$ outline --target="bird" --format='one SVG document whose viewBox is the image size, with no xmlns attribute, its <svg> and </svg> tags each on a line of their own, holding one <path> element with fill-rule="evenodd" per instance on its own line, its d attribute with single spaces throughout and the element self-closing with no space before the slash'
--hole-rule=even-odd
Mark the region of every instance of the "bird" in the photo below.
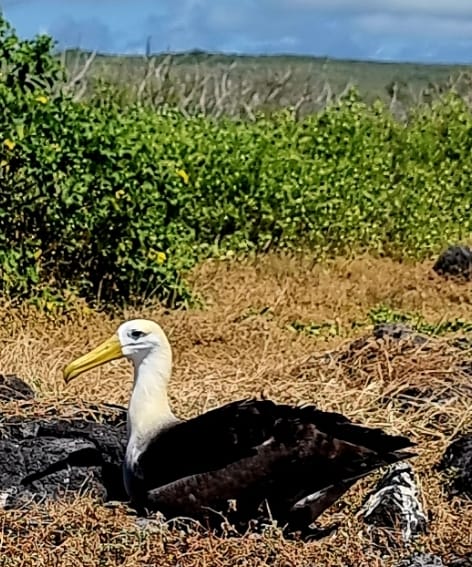
<svg viewBox="0 0 472 567">
<path fill-rule="evenodd" d="M 123 481 L 131 506 L 145 514 L 159 512 L 167 519 L 180 517 L 191 518 L 212 527 L 220 525 L 223 518 L 238 530 L 243 530 L 259 518 L 269 518 L 290 531 L 306 533 L 318 517 L 358 481 L 378 468 L 415 456 L 411 449 L 416 444 L 405 436 L 389 434 L 378 428 L 370 428 L 353 422 L 343 414 L 320 410 L 314 405 L 292 405 L 255 397 L 230 402 L 189 419 L 178 418 L 172 411 L 168 395 L 168 385 L 172 372 L 172 348 L 164 330 L 157 322 L 145 319 L 134 319 L 123 322 L 114 334 L 94 349 L 69 363 L 63 372 L 65 382 L 69 383 L 79 375 L 112 360 L 125 357 L 134 365 L 134 379 L 127 411 L 127 443 L 123 463 Z"/>
</svg>

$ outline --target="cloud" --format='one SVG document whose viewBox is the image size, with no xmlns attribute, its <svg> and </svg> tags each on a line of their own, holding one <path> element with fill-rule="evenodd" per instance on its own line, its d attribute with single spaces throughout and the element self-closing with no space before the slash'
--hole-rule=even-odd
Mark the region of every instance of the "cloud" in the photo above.
<svg viewBox="0 0 472 567">
<path fill-rule="evenodd" d="M 428 38 L 436 40 L 442 38 L 467 39 L 472 39 L 472 19 L 460 19 L 428 17 L 410 16 L 406 17 L 396 14 L 371 13 L 359 16 L 355 20 L 357 25 L 364 31 L 371 34 L 393 36 L 391 35 L 403 36 L 407 36 L 416 40 L 420 38 Z"/>
<path fill-rule="evenodd" d="M 472 0 L 256 0 L 159 0 L 68 0 L 0 0 L 13 24 L 24 35 L 34 35 L 41 27 L 48 30 L 59 42 L 60 47 L 80 47 L 118 53 L 143 53 L 148 37 L 153 51 L 178 51 L 195 49 L 249 53 L 294 53 L 347 58 L 373 58 L 407 60 L 472 61 Z"/>
<path fill-rule="evenodd" d="M 472 17 L 472 2 L 469 0 L 276 0 L 287 5 L 302 7 L 310 10 L 314 9 L 322 11 L 335 12 L 341 11 L 349 14 L 368 12 L 403 14 L 419 14 L 431 16 L 468 17 Z"/>
<path fill-rule="evenodd" d="M 60 48 L 69 48 L 80 47 L 91 50 L 106 51 L 113 51 L 116 47 L 115 37 L 111 29 L 106 23 L 96 19 L 80 19 L 69 18 L 65 19 L 59 19 L 52 23 L 49 29 L 49 32 L 57 42 Z"/>
</svg>

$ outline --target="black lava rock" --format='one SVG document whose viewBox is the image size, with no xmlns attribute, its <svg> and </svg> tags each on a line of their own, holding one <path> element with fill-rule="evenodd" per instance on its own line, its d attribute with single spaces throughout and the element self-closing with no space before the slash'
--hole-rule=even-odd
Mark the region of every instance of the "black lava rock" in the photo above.
<svg viewBox="0 0 472 567">
<path fill-rule="evenodd" d="M 447 567 L 472 567 L 472 553 L 471 553 L 466 556 L 457 558 L 456 558 L 449 563 Z"/>
<path fill-rule="evenodd" d="M 395 567 L 446 567 L 441 558 L 435 555 L 426 553 L 416 553 L 402 560 Z"/>
<path fill-rule="evenodd" d="M 451 495 L 463 495 L 472 498 L 472 432 L 461 436 L 452 442 L 447 448 L 437 468 L 447 473 L 447 486 Z"/>
<path fill-rule="evenodd" d="M 417 333 L 408 326 L 400 323 L 383 323 L 374 325 L 373 334 L 377 340 L 388 337 L 388 338 L 396 340 L 409 340 L 419 346 L 424 344 L 429 341 L 427 338 Z"/>
<path fill-rule="evenodd" d="M 457 558 L 446 564 L 443 561 L 439 556 L 427 553 L 415 553 L 412 555 L 403 559 L 398 563 L 397 562 L 396 567 L 472 567 L 472 554 L 461 558 Z"/>
<path fill-rule="evenodd" d="M 122 478 L 122 466 L 127 438 L 126 427 L 124 423 L 119 426 L 78 419 L 56 419 L 46 420 L 16 417 L 3 417 L 0 413 L 0 507 L 9 508 L 44 499 L 56 499 L 84 493 L 91 493 L 102 501 L 127 499 Z"/>
<path fill-rule="evenodd" d="M 14 375 L 0 375 L 0 401 L 23 400 L 28 400 L 33 399 L 35 395 L 34 392 L 28 384 L 18 377 Z"/>
<path fill-rule="evenodd" d="M 438 258 L 433 267 L 433 269 L 438 275 L 458 277 L 469 280 L 472 275 L 472 251 L 469 247 L 460 245 L 452 245 L 447 248 Z"/>
</svg>

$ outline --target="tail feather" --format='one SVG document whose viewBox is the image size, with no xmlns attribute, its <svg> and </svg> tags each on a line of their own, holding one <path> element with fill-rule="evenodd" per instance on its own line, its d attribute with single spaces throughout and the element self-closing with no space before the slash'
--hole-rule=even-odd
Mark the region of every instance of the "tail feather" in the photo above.
<svg viewBox="0 0 472 567">
<path fill-rule="evenodd" d="M 381 455 L 386 455 L 395 453 L 403 449 L 415 446 L 415 443 L 405 436 L 397 435 L 391 435 L 379 429 L 373 429 L 358 425 L 351 424 L 349 425 L 344 425 L 336 432 L 340 437 L 346 441 L 369 449 Z"/>
<path fill-rule="evenodd" d="M 344 478 L 337 482 L 326 486 L 297 500 L 291 507 L 289 521 L 291 526 L 308 525 L 312 523 L 327 509 L 341 497 L 359 480 L 369 475 L 374 471 L 379 468 L 386 465 L 390 465 L 402 460 L 416 456 L 416 454 L 408 451 L 395 451 L 382 455 L 375 456 L 369 463 L 363 463 L 367 468 L 357 474 L 353 473 L 348 478 Z"/>
<path fill-rule="evenodd" d="M 410 447 L 415 446 L 415 443 L 405 436 L 399 435 L 392 435 L 379 428 L 373 428 L 354 423 L 343 415 L 332 412 L 326 412 L 319 410 L 313 406 L 304 406 L 299 409 L 303 417 L 302 418 L 305 423 L 314 423 L 319 430 L 355 445 L 361 446 L 381 454 L 386 454 Z"/>
</svg>

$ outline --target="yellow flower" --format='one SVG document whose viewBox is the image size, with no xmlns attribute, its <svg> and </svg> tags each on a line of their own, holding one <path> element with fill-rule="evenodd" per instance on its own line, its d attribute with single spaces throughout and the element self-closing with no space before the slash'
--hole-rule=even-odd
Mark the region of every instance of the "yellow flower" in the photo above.
<svg viewBox="0 0 472 567">
<path fill-rule="evenodd" d="M 10 139 L 5 139 L 3 143 L 9 150 L 13 150 L 16 144 L 15 142 Z"/>
<path fill-rule="evenodd" d="M 147 256 L 149 260 L 154 261 L 158 264 L 162 264 L 164 263 L 166 259 L 166 255 L 164 252 L 151 249 L 150 251 L 149 249 Z"/>
<path fill-rule="evenodd" d="M 181 169 L 180 168 L 177 172 L 177 175 L 182 179 L 185 184 L 188 184 L 189 180 L 189 176 L 185 170 Z"/>
<path fill-rule="evenodd" d="M 48 102 L 48 98 L 46 96 L 42 95 L 41 95 L 37 97 L 36 96 L 36 101 L 42 104 L 46 104 Z"/>
<path fill-rule="evenodd" d="M 115 198 L 118 200 L 122 198 L 125 194 L 125 191 L 122 189 L 115 191 Z"/>
<path fill-rule="evenodd" d="M 156 256 L 156 260 L 158 264 L 162 264 L 164 263 L 166 259 L 166 255 L 164 252 L 160 251 L 161 252 L 157 252 Z"/>
</svg>

